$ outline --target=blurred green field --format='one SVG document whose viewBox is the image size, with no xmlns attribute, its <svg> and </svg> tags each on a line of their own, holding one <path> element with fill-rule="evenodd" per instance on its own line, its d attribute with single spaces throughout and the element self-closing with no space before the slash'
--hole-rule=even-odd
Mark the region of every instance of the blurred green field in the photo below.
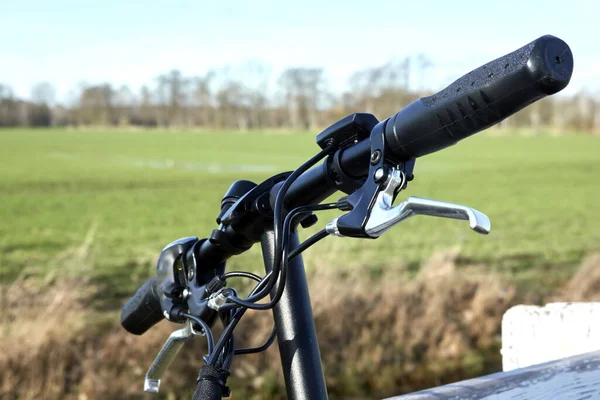
<svg viewBox="0 0 600 400">
<path fill-rule="evenodd" d="M 214 228 L 221 198 L 232 181 L 240 179 L 259 181 L 276 172 L 293 169 L 318 150 L 313 133 L 118 131 L 114 130 L 67 131 L 58 130 L 1 130 L 0 138 L 0 279 L 9 281 L 20 274 L 85 274 L 104 283 L 114 294 L 125 295 L 152 273 L 156 258 L 164 245 L 180 237 L 194 235 L 205 237 Z M 413 218 L 375 241 L 330 238 L 311 249 L 306 256 L 308 268 L 345 268 L 366 267 L 375 272 L 390 264 L 406 266 L 407 271 L 413 271 L 436 250 L 458 247 L 465 262 L 478 263 L 525 283 L 542 286 L 555 284 L 566 278 L 574 264 L 586 253 L 600 248 L 600 138 L 580 136 L 556 137 L 512 137 L 481 134 L 444 151 L 417 160 L 414 180 L 400 198 L 414 195 L 470 205 L 488 214 L 492 222 L 492 233 L 486 237 L 472 233 L 465 222 L 421 217 Z M 260 269 L 257 247 L 233 261 L 234 268 Z M 337 213 L 329 212 L 321 217 L 320 228 Z"/>
</svg>

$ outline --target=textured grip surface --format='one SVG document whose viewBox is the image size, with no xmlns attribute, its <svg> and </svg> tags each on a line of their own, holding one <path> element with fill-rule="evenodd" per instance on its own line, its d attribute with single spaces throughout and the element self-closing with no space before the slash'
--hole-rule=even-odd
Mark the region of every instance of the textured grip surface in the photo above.
<svg viewBox="0 0 600 400">
<path fill-rule="evenodd" d="M 546 35 L 511 53 L 482 66 L 460 78 L 437 94 L 417 100 L 389 119 L 385 129 L 386 140 L 397 159 L 406 160 L 425 155 L 442 149 L 495 124 L 535 101 L 561 90 L 569 83 L 573 69 L 573 57 L 570 49 L 565 42 L 551 35 Z"/>
<path fill-rule="evenodd" d="M 222 400 L 223 396 L 223 391 L 222 386 L 218 383 L 214 381 L 204 380 L 200 380 L 197 385 L 192 400 Z"/>
<path fill-rule="evenodd" d="M 121 317 L 121 325 L 129 332 L 133 334 L 140 335 L 147 331 L 151 327 L 164 318 L 157 290 L 158 286 L 158 282 L 157 277 L 152 277 L 141 286 L 133 297 L 127 301 L 122 310 Z"/>
<path fill-rule="evenodd" d="M 225 383 L 229 375 L 228 371 L 209 365 L 205 365 L 200 368 L 200 373 L 192 400 L 221 400 L 224 396 L 229 398 L 229 389 L 225 387 Z"/>
</svg>

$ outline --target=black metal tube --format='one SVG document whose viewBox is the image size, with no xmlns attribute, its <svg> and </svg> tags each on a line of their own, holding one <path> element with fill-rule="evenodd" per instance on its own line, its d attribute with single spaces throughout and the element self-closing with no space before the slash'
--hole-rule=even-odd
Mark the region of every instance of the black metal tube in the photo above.
<svg viewBox="0 0 600 400">
<path fill-rule="evenodd" d="M 341 150 L 340 159 L 342 168 L 345 174 L 353 178 L 360 179 L 367 175 L 369 168 L 370 147 L 371 145 L 370 140 L 366 139 L 350 147 Z"/>
<path fill-rule="evenodd" d="M 288 400 L 300 399 L 324 400 L 328 398 L 325 383 L 308 289 L 302 257 L 299 255 L 289 262 L 285 288 L 279 303 L 275 306 L 273 311 Z M 273 268 L 275 246 L 273 230 L 269 230 L 262 234 L 261 239 L 262 253 L 267 273 Z M 298 234 L 295 230 L 290 236 L 290 250 L 300 245 Z"/>
<path fill-rule="evenodd" d="M 314 167 L 298 177 L 289 188 L 285 197 L 285 205 L 288 210 L 295 208 L 300 205 L 318 204 L 334 193 L 337 189 L 335 183 L 329 175 L 327 165 L 327 159 L 324 162 Z M 277 184 L 271 191 L 270 201 L 272 206 L 273 205 L 281 184 Z"/>
<path fill-rule="evenodd" d="M 287 192 L 285 200 L 286 208 L 291 209 L 303 205 L 316 204 L 321 202 L 333 194 L 338 190 L 329 172 L 329 159 L 301 175 L 290 187 Z M 339 150 L 341 165 L 345 174 L 353 178 L 359 179 L 367 175 L 369 169 L 370 141 L 366 139 L 356 144 L 343 150 Z M 274 187 L 271 193 L 271 203 L 272 205 L 280 185 Z M 329 158 L 337 157 L 337 151 L 336 153 Z"/>
</svg>

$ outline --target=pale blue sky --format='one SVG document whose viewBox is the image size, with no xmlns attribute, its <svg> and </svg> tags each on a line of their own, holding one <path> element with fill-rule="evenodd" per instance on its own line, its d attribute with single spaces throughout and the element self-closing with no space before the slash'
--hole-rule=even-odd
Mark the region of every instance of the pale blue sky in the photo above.
<svg viewBox="0 0 600 400">
<path fill-rule="evenodd" d="M 289 65 L 324 66 L 334 89 L 342 88 L 351 71 L 421 52 L 429 56 L 436 66 L 426 73 L 428 88 L 439 88 L 479 65 L 515 49 L 546 33 L 560 37 L 571 46 L 575 59 L 575 70 L 568 94 L 583 89 L 600 94 L 600 0 L 553 0 L 537 1 L 491 0 L 414 1 L 386 0 L 278 1 L 256 0 L 197 1 L 121 0 L 88 1 L 82 0 L 0 0 L 0 81 L 11 85 L 18 96 L 28 97 L 34 82 L 49 81 L 57 88 L 59 99 L 66 99 L 69 91 L 84 81 L 89 83 L 110 82 L 116 85 L 127 84 L 136 91 L 143 83 L 151 83 L 158 74 L 177 67 L 189 75 L 200 74 L 211 68 L 227 65 L 238 65 L 249 59 L 260 59 L 273 67 L 274 74 Z"/>
</svg>

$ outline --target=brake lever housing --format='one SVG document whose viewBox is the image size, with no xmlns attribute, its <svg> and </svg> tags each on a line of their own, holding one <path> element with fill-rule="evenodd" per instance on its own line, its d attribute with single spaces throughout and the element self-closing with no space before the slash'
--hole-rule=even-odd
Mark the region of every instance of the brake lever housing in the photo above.
<svg viewBox="0 0 600 400">
<path fill-rule="evenodd" d="M 388 119 L 379 123 L 372 128 L 370 135 L 371 152 L 369 173 L 361 186 L 340 202 L 341 209 L 349 212 L 335 220 L 335 226 L 329 224 L 329 232 L 341 236 L 364 238 L 374 238 L 366 232 L 366 226 L 379 195 L 388 184 L 395 186 L 391 201 L 396 194 L 406 186 L 407 181 L 412 180 L 415 160 L 409 160 L 402 163 L 392 157 L 385 142 L 384 132 Z M 399 171 L 402 177 L 401 181 L 389 182 L 390 173 L 395 170 Z"/>
<path fill-rule="evenodd" d="M 338 201 L 338 208 L 349 212 L 328 223 L 326 229 L 329 233 L 338 236 L 365 238 L 376 238 L 395 225 L 415 215 L 424 215 L 465 220 L 469 221 L 471 229 L 480 234 L 489 234 L 491 227 L 490 219 L 485 215 L 474 209 L 461 205 L 416 197 L 409 197 L 405 202 L 393 207 L 393 202 L 399 192 L 405 188 L 408 182 L 413 179 L 414 159 L 400 163 L 391 156 L 386 144 L 384 133 L 388 120 L 384 120 L 376 125 L 372 130 L 370 136 L 371 147 L 370 166 L 369 172 L 362 186 L 348 196 Z"/>
<path fill-rule="evenodd" d="M 423 215 L 464 220 L 468 220 L 472 230 L 481 234 L 488 234 L 491 229 L 491 222 L 486 215 L 470 207 L 446 202 L 412 196 L 397 206 L 392 205 L 399 188 L 404 185 L 404 174 L 396 169 L 392 169 L 388 175 L 384 188 L 377 193 L 375 200 L 369 211 L 364 229 L 369 238 L 376 238 L 395 225 L 415 215 Z M 341 217 L 327 224 L 326 230 L 331 234 L 339 236 L 346 236 L 337 228 Z"/>
</svg>

